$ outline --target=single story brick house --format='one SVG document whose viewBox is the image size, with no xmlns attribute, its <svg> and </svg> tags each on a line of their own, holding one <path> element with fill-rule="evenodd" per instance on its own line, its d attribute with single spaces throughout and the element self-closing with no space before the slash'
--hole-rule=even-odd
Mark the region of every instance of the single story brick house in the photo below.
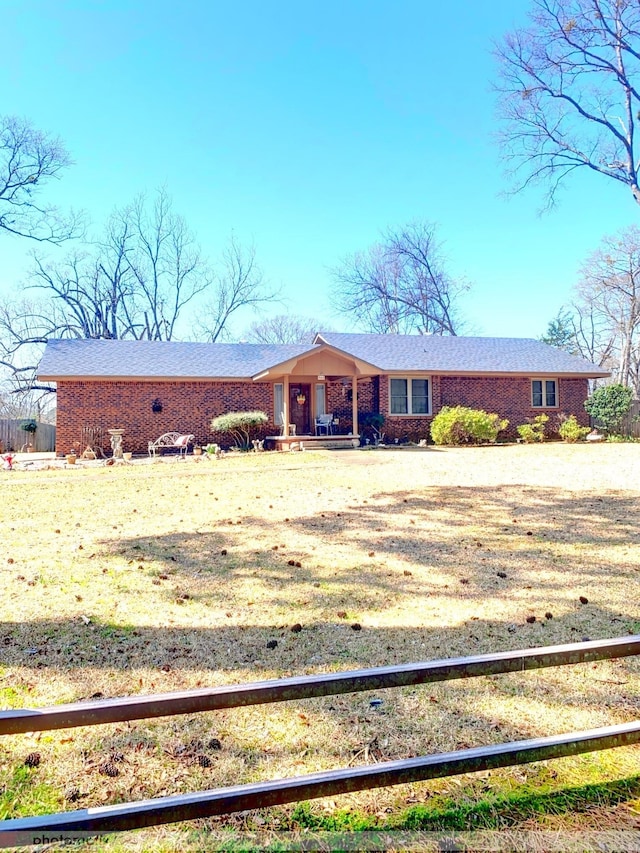
<svg viewBox="0 0 640 853">
<path fill-rule="evenodd" d="M 332 412 L 339 434 L 358 434 L 360 421 L 367 412 L 385 415 L 384 432 L 387 438 L 428 438 L 431 419 L 445 406 L 463 405 L 495 412 L 510 421 L 509 434 L 514 435 L 516 426 L 543 412 L 549 414 L 551 426 L 558 414 L 575 415 L 581 424 L 589 424 L 583 404 L 588 395 L 588 380 L 610 375 L 602 368 L 533 339 L 332 333 L 318 333 L 310 345 L 281 345 L 114 340 L 49 340 L 38 369 L 38 379 L 57 384 L 57 453 L 64 453 L 81 443 L 84 429 L 124 428 L 126 449 L 146 453 L 147 442 L 170 430 L 195 434 L 197 444 L 226 440 L 210 432 L 211 417 L 234 410 L 263 410 L 270 419 L 263 435 L 288 435 L 294 423 L 297 436 L 312 435 L 316 416 Z"/>
</svg>

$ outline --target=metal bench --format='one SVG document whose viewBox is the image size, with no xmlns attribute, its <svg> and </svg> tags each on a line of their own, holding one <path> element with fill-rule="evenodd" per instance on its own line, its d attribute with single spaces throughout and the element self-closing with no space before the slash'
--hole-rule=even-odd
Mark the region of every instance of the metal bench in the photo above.
<svg viewBox="0 0 640 853">
<path fill-rule="evenodd" d="M 155 457 L 158 450 L 161 453 L 163 449 L 177 449 L 180 457 L 186 456 L 188 450 L 189 444 L 193 442 L 195 438 L 193 434 L 183 434 L 176 432 L 167 432 L 154 441 L 148 441 L 148 452 L 150 457 Z"/>
</svg>

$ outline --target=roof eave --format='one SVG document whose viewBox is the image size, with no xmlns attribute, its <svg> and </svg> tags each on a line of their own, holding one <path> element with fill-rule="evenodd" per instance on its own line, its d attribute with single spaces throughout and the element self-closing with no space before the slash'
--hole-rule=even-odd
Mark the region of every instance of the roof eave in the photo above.
<svg viewBox="0 0 640 853">
<path fill-rule="evenodd" d="M 49 381 L 62 382 L 66 381 L 89 382 L 173 382 L 177 381 L 184 382 L 219 382 L 226 381 L 251 382 L 252 376 L 200 376 L 176 375 L 160 375 L 156 376 L 146 375 L 99 375 L 95 374 L 87 375 L 55 374 L 57 375 L 37 374 L 38 381 Z"/>
<path fill-rule="evenodd" d="M 602 371 L 598 372 L 592 371 L 588 372 L 548 370 L 544 371 L 534 369 L 517 371 L 497 370 L 474 371 L 470 370 L 430 368 L 382 368 L 379 372 L 389 375 L 428 374 L 428 375 L 447 376 L 492 377 L 512 377 L 516 378 L 527 377 L 572 378 L 608 378 L 612 373 Z"/>
</svg>

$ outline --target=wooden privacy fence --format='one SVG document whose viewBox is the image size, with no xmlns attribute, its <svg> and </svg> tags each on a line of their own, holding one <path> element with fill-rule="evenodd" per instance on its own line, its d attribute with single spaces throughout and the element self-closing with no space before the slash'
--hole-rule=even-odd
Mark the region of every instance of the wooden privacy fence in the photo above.
<svg viewBox="0 0 640 853">
<path fill-rule="evenodd" d="M 624 435 L 631 436 L 636 438 L 640 437 L 640 400 L 633 400 L 630 410 L 623 420 L 621 430 Z"/>
<path fill-rule="evenodd" d="M 376 788 L 573 755 L 640 742 L 640 720 L 629 723 L 564 734 L 460 750 L 454 752 L 321 772 L 308 775 L 75 811 L 0 821 L 0 846 L 33 843 L 34 833 L 81 832 L 91 834 L 121 831 Z M 299 677 L 165 694 L 134 696 L 42 708 L 0 711 L 0 735 L 21 733 L 127 721 L 372 690 L 418 685 L 463 678 L 522 672 L 535 669 L 632 656 L 640 653 L 640 634 L 627 637 L 353 671 Z"/>
<path fill-rule="evenodd" d="M 622 419 L 620 426 L 620 433 L 625 436 L 639 438 L 640 436 L 640 400 L 633 400 L 629 411 L 626 416 Z M 601 429 L 601 425 L 595 418 L 590 417 L 589 422 L 591 426 Z"/>
<path fill-rule="evenodd" d="M 48 452 L 55 451 L 56 426 L 38 422 L 35 433 L 28 432 L 22 429 L 20 425 L 31 419 L 0 419 L 0 443 L 3 452 L 12 451 L 18 452 L 26 445 L 31 444 L 35 452 Z"/>
</svg>

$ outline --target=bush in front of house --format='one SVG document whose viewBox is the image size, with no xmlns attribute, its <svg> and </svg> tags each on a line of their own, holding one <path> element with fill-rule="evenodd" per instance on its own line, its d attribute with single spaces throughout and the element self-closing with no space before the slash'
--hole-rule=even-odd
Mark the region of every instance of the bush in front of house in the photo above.
<svg viewBox="0 0 640 853">
<path fill-rule="evenodd" d="M 211 430 L 218 433 L 229 434 L 233 437 L 236 446 L 244 451 L 251 448 L 252 433 L 258 428 L 267 424 L 268 420 L 267 415 L 261 411 L 248 411 L 246 412 L 232 412 L 213 418 L 210 425 Z"/>
<path fill-rule="evenodd" d="M 507 428 L 509 422 L 496 414 L 460 406 L 455 407 L 444 407 L 434 418 L 431 425 L 431 437 L 436 445 L 454 445 L 492 443 L 496 441 L 498 433 Z"/>
<path fill-rule="evenodd" d="M 361 443 L 377 445 L 382 441 L 384 434 L 382 430 L 385 420 L 384 414 L 375 412 L 360 413 L 358 418 Z"/>
<path fill-rule="evenodd" d="M 545 438 L 545 426 L 549 419 L 548 415 L 542 413 L 533 418 L 528 423 L 517 426 L 516 429 L 521 439 L 526 443 L 544 442 Z"/>
<path fill-rule="evenodd" d="M 579 425 L 574 414 L 568 417 L 563 419 L 558 430 L 560 436 L 566 443 L 574 443 L 585 439 L 587 434 L 590 432 L 590 427 L 583 427 Z"/>
<path fill-rule="evenodd" d="M 622 420 L 630 411 L 633 395 L 632 390 L 620 384 L 613 384 L 596 389 L 584 404 L 585 409 L 597 423 L 603 429 L 608 433 L 620 433 Z"/>
</svg>

